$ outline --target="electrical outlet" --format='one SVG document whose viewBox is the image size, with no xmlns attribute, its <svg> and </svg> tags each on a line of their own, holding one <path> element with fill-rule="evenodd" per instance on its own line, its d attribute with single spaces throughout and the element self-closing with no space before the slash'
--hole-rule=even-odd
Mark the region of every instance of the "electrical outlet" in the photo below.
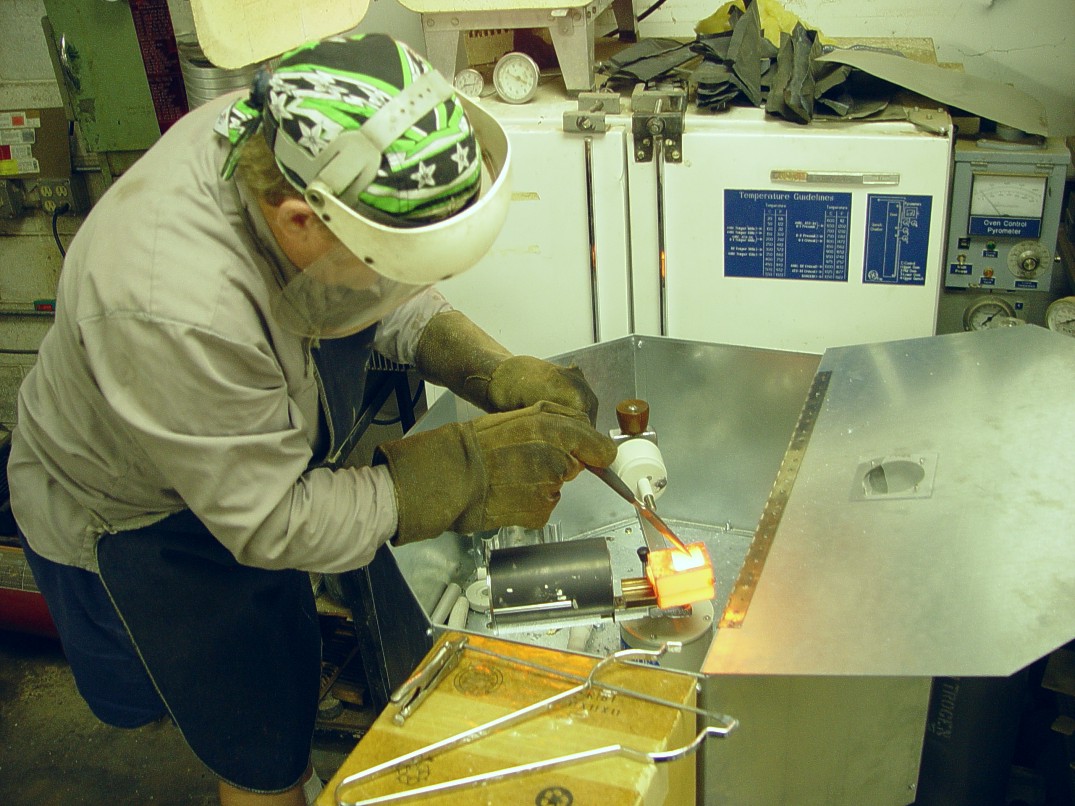
<svg viewBox="0 0 1075 806">
<path fill-rule="evenodd" d="M 36 179 L 36 189 L 42 211 L 51 215 L 64 204 L 68 205 L 66 213 L 78 213 L 85 212 L 88 208 L 88 196 L 84 183 L 81 178 L 47 179 Z"/>
</svg>

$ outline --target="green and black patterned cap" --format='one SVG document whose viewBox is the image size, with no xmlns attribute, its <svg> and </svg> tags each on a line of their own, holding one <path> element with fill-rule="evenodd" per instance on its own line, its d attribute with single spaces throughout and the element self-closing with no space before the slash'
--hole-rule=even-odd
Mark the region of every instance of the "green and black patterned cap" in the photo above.
<svg viewBox="0 0 1075 806">
<path fill-rule="evenodd" d="M 233 104 L 221 116 L 216 128 L 234 145 L 223 173 L 227 179 L 233 173 L 241 145 L 260 129 L 272 149 L 278 137 L 286 137 L 314 158 L 343 131 L 358 129 L 422 75 L 434 69 L 425 59 L 403 43 L 380 33 L 335 37 L 302 46 L 283 55 L 272 73 L 262 72 L 256 77 L 249 97 Z M 481 175 L 480 151 L 470 124 L 457 97 L 453 95 L 420 118 L 384 150 L 376 178 L 350 204 L 360 212 L 372 212 L 403 224 L 428 222 L 449 216 L 466 206 L 478 193 Z M 304 191 L 306 182 L 299 175 L 276 161 L 295 188 Z"/>
</svg>

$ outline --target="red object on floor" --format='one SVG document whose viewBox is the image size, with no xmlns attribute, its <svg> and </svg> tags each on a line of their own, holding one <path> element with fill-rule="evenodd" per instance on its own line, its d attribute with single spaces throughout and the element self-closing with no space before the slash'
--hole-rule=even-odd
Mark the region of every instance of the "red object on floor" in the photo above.
<svg viewBox="0 0 1075 806">
<path fill-rule="evenodd" d="M 58 638 L 57 632 L 43 596 L 38 590 L 22 549 L 16 546 L 0 545 L 0 629 Z"/>
<path fill-rule="evenodd" d="M 29 633 L 38 635 L 58 638 L 58 634 L 47 608 L 43 597 L 40 593 L 0 588 L 0 629 Z"/>
</svg>

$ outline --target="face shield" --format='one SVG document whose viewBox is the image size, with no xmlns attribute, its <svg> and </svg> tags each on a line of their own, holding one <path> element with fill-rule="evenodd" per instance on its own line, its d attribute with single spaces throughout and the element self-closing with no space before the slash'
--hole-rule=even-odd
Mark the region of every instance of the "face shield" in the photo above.
<svg viewBox="0 0 1075 806">
<path fill-rule="evenodd" d="M 411 298 L 431 286 L 402 283 L 388 278 L 372 270 L 341 243 L 337 243 L 324 255 L 291 278 L 273 297 L 272 312 L 277 321 L 290 332 L 301 336 L 320 339 L 343 338 L 370 327 Z"/>
<path fill-rule="evenodd" d="M 469 100 L 457 96 L 441 74 L 430 70 L 410 84 L 359 128 L 339 133 L 315 158 L 284 135 L 275 137 L 274 151 L 279 164 L 305 181 L 305 200 L 339 243 L 288 281 L 274 303 L 274 313 L 291 332 L 318 338 L 339 338 L 368 327 L 429 286 L 467 270 L 482 258 L 498 235 L 506 217 L 510 195 L 508 176 L 510 154 L 506 135 L 494 118 Z M 479 188 L 465 207 L 433 222 L 400 220 L 362 204 L 357 197 L 375 181 L 386 148 L 438 104 L 452 98 L 463 106 L 481 154 L 468 154 L 459 147 L 452 159 L 473 161 L 480 174 Z"/>
</svg>

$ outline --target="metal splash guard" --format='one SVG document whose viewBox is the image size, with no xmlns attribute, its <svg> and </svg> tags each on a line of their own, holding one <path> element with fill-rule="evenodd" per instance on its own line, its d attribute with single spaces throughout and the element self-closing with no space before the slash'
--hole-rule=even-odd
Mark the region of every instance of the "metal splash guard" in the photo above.
<svg viewBox="0 0 1075 806">
<path fill-rule="evenodd" d="M 807 446 L 771 538 L 764 567 L 738 626 L 718 630 L 702 669 L 709 674 L 794 675 L 1007 676 L 1070 640 L 1075 632 L 1075 496 L 1070 485 L 1075 461 L 1075 340 L 1033 326 L 831 349 L 825 353 L 818 371 L 832 373 Z"/>
</svg>

